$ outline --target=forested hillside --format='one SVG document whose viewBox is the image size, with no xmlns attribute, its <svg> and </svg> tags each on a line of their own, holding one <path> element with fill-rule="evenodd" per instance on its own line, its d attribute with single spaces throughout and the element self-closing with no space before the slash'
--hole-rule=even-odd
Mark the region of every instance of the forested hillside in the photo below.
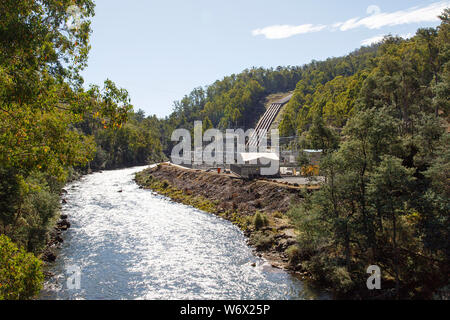
<svg viewBox="0 0 450 320">
<path fill-rule="evenodd" d="M 260 117 L 265 111 L 263 97 L 275 92 L 286 92 L 294 89 L 296 84 L 301 78 L 303 72 L 301 67 L 279 67 L 275 69 L 253 68 L 236 75 L 232 75 L 203 88 L 197 88 L 180 100 L 174 103 L 174 111 L 165 119 L 160 127 L 164 153 L 169 156 L 173 145 L 170 141 L 171 132 L 177 128 L 184 128 L 193 132 L 194 121 L 199 120 L 204 121 L 204 128 L 253 128 Z"/>
<path fill-rule="evenodd" d="M 442 24 L 436 29 L 420 29 L 414 37 L 408 40 L 388 36 L 378 50 L 377 55 L 353 75 L 339 76 L 326 83 L 314 83 L 309 80 L 301 80 L 289 105 L 290 116 L 286 116 L 281 131 L 298 134 L 300 146 L 324 149 L 320 173 L 325 176 L 326 182 L 320 190 L 312 195 L 305 195 L 305 201 L 291 209 L 290 216 L 299 231 L 299 243 L 296 251 L 299 268 L 306 270 L 316 279 L 325 283 L 339 294 L 366 297 L 368 292 L 365 286 L 366 268 L 370 265 L 380 266 L 383 277 L 384 298 L 434 298 L 448 296 L 448 281 L 450 257 L 450 236 L 449 143 L 448 123 L 450 88 L 450 11 L 446 10 L 441 16 Z"/>
</svg>

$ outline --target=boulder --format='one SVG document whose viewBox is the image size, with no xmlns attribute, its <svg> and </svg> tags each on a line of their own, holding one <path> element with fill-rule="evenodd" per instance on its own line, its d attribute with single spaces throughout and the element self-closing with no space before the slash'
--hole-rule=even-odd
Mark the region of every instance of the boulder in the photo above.
<svg viewBox="0 0 450 320">
<path fill-rule="evenodd" d="M 56 259 L 56 254 L 49 250 L 45 252 L 42 256 L 42 260 L 46 262 L 54 262 Z"/>
<path fill-rule="evenodd" d="M 61 230 L 67 230 L 71 225 L 69 221 L 65 220 L 60 220 L 59 222 L 58 220 L 57 227 Z"/>
</svg>

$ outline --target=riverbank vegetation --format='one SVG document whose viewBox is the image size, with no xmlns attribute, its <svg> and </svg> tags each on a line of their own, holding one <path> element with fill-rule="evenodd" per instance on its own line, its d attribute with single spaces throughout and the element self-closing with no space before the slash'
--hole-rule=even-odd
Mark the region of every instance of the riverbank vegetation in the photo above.
<svg viewBox="0 0 450 320">
<path fill-rule="evenodd" d="M 86 66 L 90 47 L 89 38 L 91 32 L 89 19 L 94 15 L 94 3 L 89 0 L 77 1 L 77 5 L 83 10 L 83 18 L 77 28 L 70 28 L 66 22 L 71 18 L 69 7 L 73 1 L 27 1 L 5 0 L 0 3 L 1 16 L 0 21 L 0 233 L 2 237 L 2 249 L 12 248 L 8 251 L 1 251 L 1 269 L 0 297 L 27 299 L 36 293 L 37 282 L 42 282 L 39 271 L 40 265 L 35 263 L 31 269 L 32 254 L 40 257 L 49 239 L 49 233 L 55 225 L 59 211 L 60 195 L 63 185 L 77 172 L 88 172 L 91 161 L 94 169 L 124 166 L 147 163 L 147 157 L 160 156 L 159 140 L 154 138 L 139 122 L 139 115 L 134 116 L 127 91 L 119 88 L 111 80 L 106 80 L 102 87 L 93 85 L 85 89 L 80 73 Z M 8 239 L 31 254 L 24 256 L 21 248 L 17 254 Z M 11 261 L 15 272 L 3 273 Z M 29 281 L 17 280 L 28 273 Z M 130 115 L 133 120 L 125 124 Z"/>
<path fill-rule="evenodd" d="M 27 253 L 24 249 L 20 248 L 4 235 L 0 235 L 0 300 L 13 300 L 26 299 L 35 295 L 38 294 L 42 286 L 42 282 L 44 278 L 41 268 L 42 262 L 31 253 Z"/>
</svg>

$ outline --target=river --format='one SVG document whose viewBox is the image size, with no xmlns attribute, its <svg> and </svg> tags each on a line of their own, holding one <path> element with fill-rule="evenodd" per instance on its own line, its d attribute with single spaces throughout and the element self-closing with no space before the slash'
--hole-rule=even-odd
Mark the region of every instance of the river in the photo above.
<svg viewBox="0 0 450 320">
<path fill-rule="evenodd" d="M 55 276 L 46 282 L 40 298 L 45 299 L 254 299 L 309 299 L 322 297 L 286 272 L 273 268 L 264 260 L 254 255 L 243 234 L 238 228 L 227 221 L 194 208 L 173 202 L 148 190 L 139 189 L 133 180 L 134 174 L 146 167 L 132 168 L 91 174 L 67 186 L 66 202 L 63 206 L 62 212 L 68 215 L 72 226 L 64 235 L 65 240 L 59 252 L 57 261 L 48 268 Z M 79 287 L 74 277 L 70 277 L 70 268 L 77 271 Z"/>
</svg>

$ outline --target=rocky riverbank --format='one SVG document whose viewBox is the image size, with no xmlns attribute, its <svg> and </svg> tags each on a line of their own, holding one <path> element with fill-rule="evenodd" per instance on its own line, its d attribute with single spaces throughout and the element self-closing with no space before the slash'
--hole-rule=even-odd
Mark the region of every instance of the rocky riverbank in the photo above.
<svg viewBox="0 0 450 320">
<path fill-rule="evenodd" d="M 56 220 L 56 223 L 52 230 L 49 232 L 48 239 L 46 246 L 43 252 L 40 256 L 40 259 L 46 264 L 55 262 L 57 256 L 57 252 L 61 246 L 64 241 L 63 236 L 63 232 L 67 231 L 71 226 L 71 224 L 68 219 L 68 216 L 64 214 L 60 214 L 58 220 Z M 62 198 L 61 202 L 66 203 L 64 196 L 67 192 L 64 188 L 61 193 Z"/>
<path fill-rule="evenodd" d="M 56 261 L 58 252 L 64 240 L 63 236 L 63 232 L 67 231 L 71 226 L 68 215 L 64 214 L 59 214 L 59 219 L 57 218 L 54 219 L 55 223 L 51 231 L 48 233 L 46 245 L 39 257 L 46 264 L 52 263 Z M 95 171 L 89 169 L 84 172 L 83 170 L 74 170 L 70 172 L 70 176 L 66 182 L 66 183 L 70 183 L 81 179 L 83 176 L 97 172 L 103 172 L 100 170 L 93 170 Z M 61 189 L 59 194 L 61 198 L 61 204 L 66 204 L 67 202 L 66 196 L 68 192 L 64 189 Z M 53 276 L 50 274 L 46 274 L 46 276 Z"/>
<path fill-rule="evenodd" d="M 63 236 L 63 232 L 68 230 L 71 224 L 68 220 L 67 215 L 60 215 L 60 218 L 56 225 L 50 233 L 49 236 L 49 241 L 48 241 L 45 249 L 42 254 L 40 258 L 46 263 L 51 263 L 55 261 L 57 257 L 57 252 L 61 245 L 64 241 Z"/>
<path fill-rule="evenodd" d="M 301 271 L 299 266 L 291 258 L 295 254 L 296 234 L 286 215 L 291 203 L 301 201 L 303 192 L 301 188 L 261 180 L 248 181 L 231 177 L 227 175 L 201 171 L 184 169 L 180 167 L 167 164 L 161 164 L 156 167 L 144 170 L 136 175 L 136 181 L 142 188 L 149 189 L 166 196 L 177 202 L 192 206 L 219 216 L 232 222 L 240 227 L 248 238 L 249 244 L 255 248 L 256 254 L 265 258 L 275 267 L 297 272 Z"/>
</svg>

